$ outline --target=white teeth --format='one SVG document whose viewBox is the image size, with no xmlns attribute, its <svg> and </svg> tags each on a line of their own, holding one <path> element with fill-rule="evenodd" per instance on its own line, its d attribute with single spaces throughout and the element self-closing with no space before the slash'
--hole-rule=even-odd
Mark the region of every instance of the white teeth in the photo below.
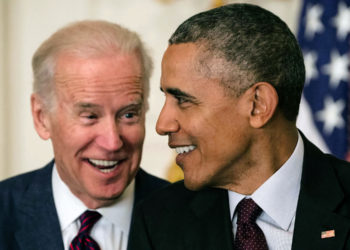
<svg viewBox="0 0 350 250">
<path fill-rule="evenodd" d="M 187 153 L 195 149 L 196 147 L 192 145 L 190 146 L 176 147 L 175 150 L 178 154 Z"/>
<path fill-rule="evenodd" d="M 109 173 L 116 169 L 117 167 L 116 165 L 115 167 L 106 169 L 99 169 L 98 167 L 98 170 L 104 173 Z"/>
<path fill-rule="evenodd" d="M 90 162 L 97 166 L 110 167 L 111 167 L 117 164 L 118 162 L 119 161 L 115 161 L 101 160 L 89 159 Z"/>
</svg>

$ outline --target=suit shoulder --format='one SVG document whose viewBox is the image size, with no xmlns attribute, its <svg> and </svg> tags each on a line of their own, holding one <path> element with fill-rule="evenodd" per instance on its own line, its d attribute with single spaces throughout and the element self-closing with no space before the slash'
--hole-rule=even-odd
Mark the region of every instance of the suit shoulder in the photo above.
<svg viewBox="0 0 350 250">
<path fill-rule="evenodd" d="M 183 179 L 180 181 L 176 182 L 169 185 L 161 189 L 155 193 L 156 194 L 151 197 L 154 199 L 162 199 L 169 196 L 170 195 L 176 195 L 176 197 L 180 197 L 177 199 L 184 199 L 193 192 L 185 188 Z"/>
<path fill-rule="evenodd" d="M 16 200 L 19 200 L 23 193 L 27 190 L 30 185 L 38 181 L 38 179 L 42 178 L 45 176 L 50 177 L 51 173 L 52 167 L 48 166 L 45 166 L 45 167 L 25 173 L 17 175 L 18 176 L 11 177 L 0 182 L 0 200 L 5 201 L 10 202 L 8 201 L 16 202 Z"/>
<path fill-rule="evenodd" d="M 135 178 L 135 201 L 134 205 L 136 206 L 137 205 L 141 202 L 147 197 L 157 190 L 170 184 L 169 183 L 169 182 L 154 176 L 141 169 L 140 169 L 137 174 Z"/>
<path fill-rule="evenodd" d="M 331 155 L 326 155 L 327 158 L 330 165 L 334 170 L 340 183 L 344 190 L 346 190 L 349 195 L 350 193 L 350 163 L 346 161 L 339 159 Z"/>
<path fill-rule="evenodd" d="M 18 189 L 25 188 L 25 187 L 33 178 L 39 170 L 34 170 L 29 172 L 10 177 L 2 181 L 0 181 L 0 192 L 1 192 L 7 189 Z"/>
<path fill-rule="evenodd" d="M 145 170 L 141 169 L 140 169 L 137 174 L 135 178 L 136 182 L 136 185 L 142 186 L 142 188 L 153 189 L 158 189 L 162 187 L 166 186 L 170 184 L 169 182 L 165 180 L 152 175 L 146 172 Z"/>
<path fill-rule="evenodd" d="M 317 173 L 324 173 L 321 178 L 329 178 L 329 176 L 324 176 L 329 174 L 334 172 L 337 181 L 345 192 L 346 193 L 350 194 L 350 163 L 340 159 L 330 154 L 325 154 L 304 136 L 302 134 L 305 148 L 304 159 L 304 166 L 307 166 L 307 171 L 304 169 L 303 175 L 309 176 L 309 180 L 312 180 L 313 176 Z"/>
<path fill-rule="evenodd" d="M 189 201 L 195 196 L 196 191 L 191 191 L 185 188 L 183 181 L 178 181 L 178 182 L 168 185 L 156 191 L 146 199 L 144 201 L 141 205 L 143 209 L 156 211 L 158 209 L 162 210 L 164 206 L 173 209 L 179 209 L 182 207 L 187 205 Z"/>
</svg>

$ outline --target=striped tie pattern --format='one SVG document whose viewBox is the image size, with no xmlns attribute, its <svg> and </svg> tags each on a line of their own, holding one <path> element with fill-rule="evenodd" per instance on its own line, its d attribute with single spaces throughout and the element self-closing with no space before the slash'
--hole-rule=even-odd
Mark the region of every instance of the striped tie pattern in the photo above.
<svg viewBox="0 0 350 250">
<path fill-rule="evenodd" d="M 100 248 L 97 243 L 93 240 L 89 234 L 92 228 L 97 221 L 101 218 L 101 214 L 95 211 L 91 211 L 87 210 L 79 217 L 80 223 L 81 221 L 81 226 L 79 231 L 77 235 L 73 240 L 70 245 L 70 250 L 100 250 Z"/>
<path fill-rule="evenodd" d="M 235 239 L 234 244 L 236 250 L 268 250 L 266 239 L 262 231 L 256 223 L 257 217 L 261 214 L 262 210 L 252 199 L 243 199 L 237 206 L 236 210 L 237 212 L 237 230 Z"/>
</svg>

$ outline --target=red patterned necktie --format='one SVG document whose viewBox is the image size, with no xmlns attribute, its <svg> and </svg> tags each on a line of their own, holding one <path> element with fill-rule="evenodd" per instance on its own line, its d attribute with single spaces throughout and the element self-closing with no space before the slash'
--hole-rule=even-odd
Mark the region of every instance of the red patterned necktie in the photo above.
<svg viewBox="0 0 350 250">
<path fill-rule="evenodd" d="M 237 229 L 236 236 L 234 241 L 234 245 L 236 250 L 268 250 L 267 243 L 264 235 L 262 231 L 256 223 L 256 218 L 260 215 L 262 211 L 260 207 L 251 199 L 243 199 L 237 206 L 236 210 L 238 218 L 237 219 Z"/>
<path fill-rule="evenodd" d="M 70 245 L 70 250 L 100 250 L 100 248 L 96 242 L 97 241 L 93 240 L 89 234 L 92 228 L 97 221 L 101 218 L 101 214 L 95 211 L 91 211 L 87 210 L 79 217 L 80 223 L 81 221 L 81 226 L 79 231 L 77 235 L 73 240 Z"/>
</svg>

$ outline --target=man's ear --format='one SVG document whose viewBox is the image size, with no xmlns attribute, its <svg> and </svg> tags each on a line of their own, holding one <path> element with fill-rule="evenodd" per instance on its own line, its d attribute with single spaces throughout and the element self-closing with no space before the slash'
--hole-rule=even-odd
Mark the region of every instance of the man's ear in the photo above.
<svg viewBox="0 0 350 250">
<path fill-rule="evenodd" d="M 250 115 L 250 125 L 255 128 L 260 128 L 267 124 L 273 116 L 276 110 L 278 103 L 278 95 L 276 89 L 270 84 L 266 82 L 259 82 L 255 84 L 250 88 L 251 98 L 251 103 L 252 103 Z"/>
<path fill-rule="evenodd" d="M 46 109 L 42 100 L 38 95 L 38 94 L 33 93 L 31 96 L 31 108 L 34 125 L 35 128 L 38 134 L 42 139 L 46 140 L 50 138 L 49 115 L 47 110 Z"/>
</svg>

